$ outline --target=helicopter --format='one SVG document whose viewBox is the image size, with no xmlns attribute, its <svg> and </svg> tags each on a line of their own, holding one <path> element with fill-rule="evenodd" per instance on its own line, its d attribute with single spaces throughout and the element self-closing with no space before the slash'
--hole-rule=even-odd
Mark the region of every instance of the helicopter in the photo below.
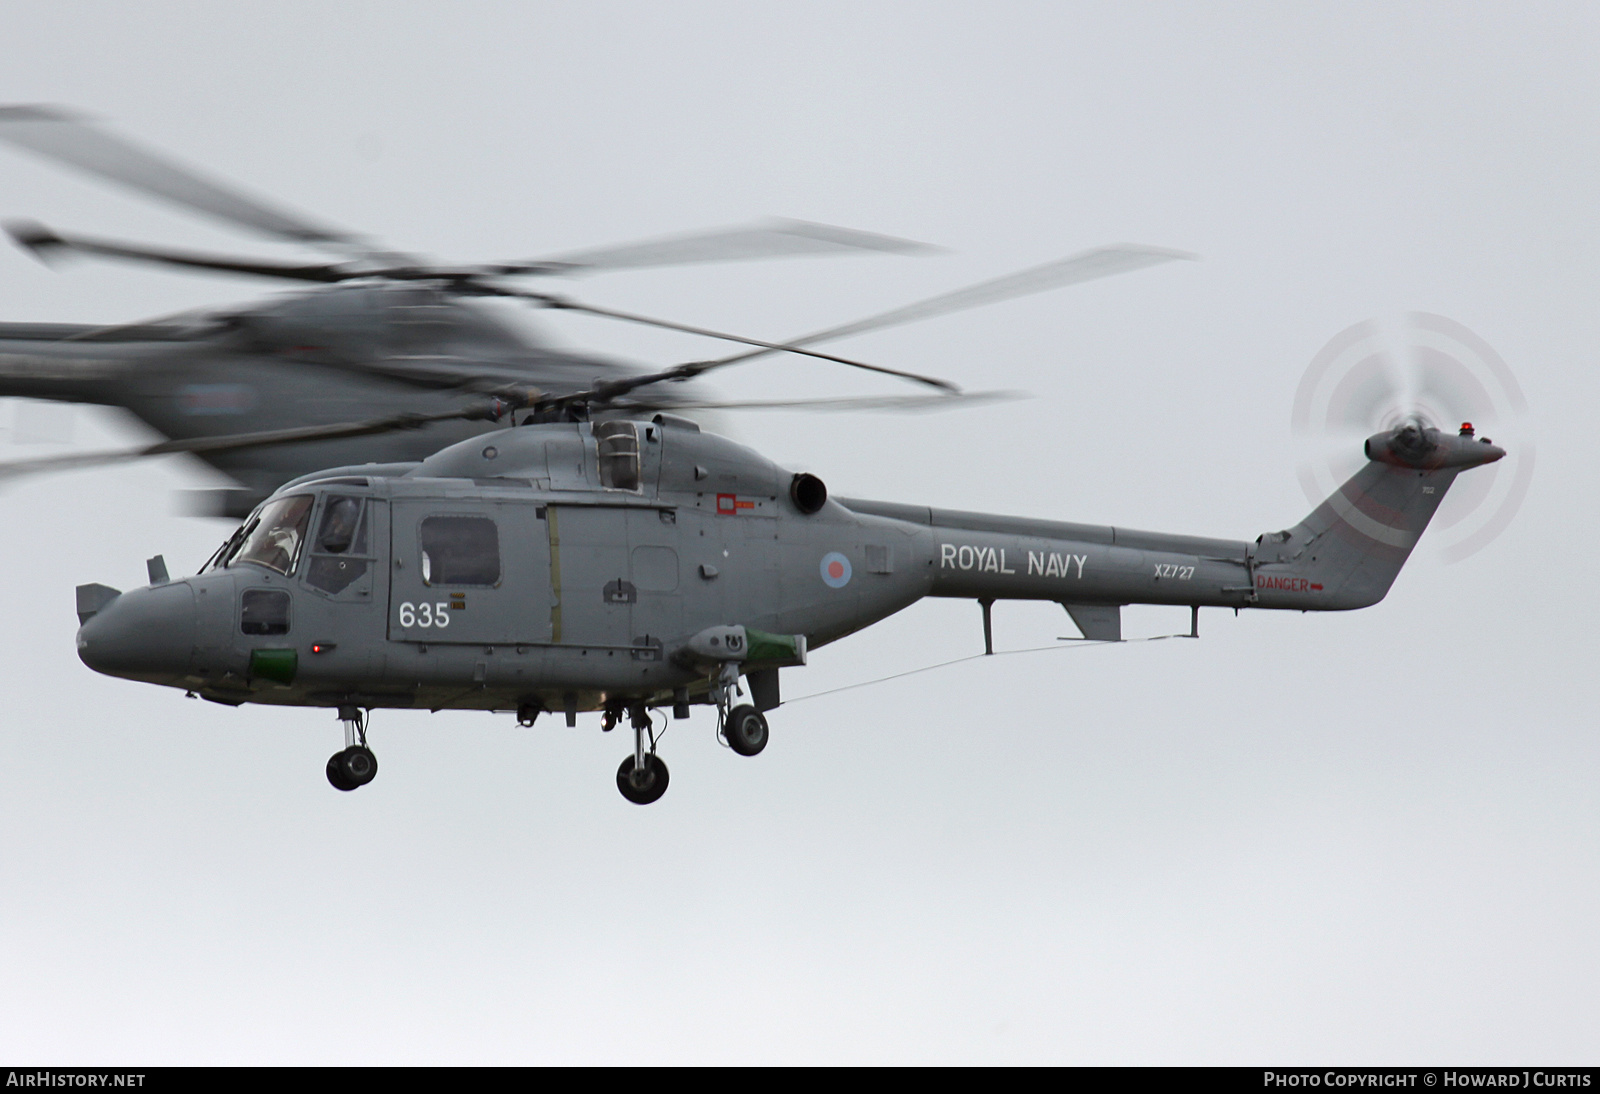
<svg viewBox="0 0 1600 1094">
<path fill-rule="evenodd" d="M 993 653 L 990 609 L 997 599 L 1060 602 L 1087 641 L 1121 641 L 1121 607 L 1132 604 L 1188 605 L 1195 637 L 1200 607 L 1325 611 L 1365 608 L 1382 600 L 1458 474 L 1506 455 L 1467 423 L 1453 434 L 1417 418 L 1366 439 L 1366 464 L 1297 525 L 1243 542 L 830 496 L 825 483 L 665 411 L 647 417 L 610 415 L 632 390 L 669 378 L 671 370 L 490 410 L 502 419 L 526 410 L 534 420 L 456 443 L 419 462 L 332 467 L 287 483 L 252 514 L 195 576 L 172 581 L 160 556 L 148 561 L 149 586 L 124 592 L 97 583 L 77 587 L 79 659 L 99 673 L 170 687 L 219 703 L 333 708 L 344 726 L 344 747 L 326 762 L 328 783 L 345 792 L 371 783 L 378 766 L 366 732 L 373 709 L 512 711 L 524 726 L 548 712 L 575 726 L 580 712 L 599 711 L 605 731 L 628 721 L 635 741 L 615 773 L 619 793 L 637 805 L 660 800 L 671 776 L 657 749 L 655 713 L 688 719 L 695 704 L 715 707 L 720 738 L 739 756 L 757 756 L 769 741 L 768 713 L 782 705 L 780 674 L 806 665 L 808 653 L 932 596 L 977 600 L 983 611 L 986 652 Z"/>
<path fill-rule="evenodd" d="M 488 300 L 506 300 L 739 343 L 745 351 L 727 358 L 687 363 L 664 385 L 613 408 L 616 413 L 736 408 L 857 409 L 941 409 L 959 404 L 962 391 L 947 381 L 821 352 L 818 343 L 1190 256 L 1149 247 L 1103 247 L 855 322 L 776 342 L 613 309 L 519 286 L 518 279 L 759 258 L 860 253 L 918 254 L 934 249 L 909 240 L 808 222 L 778 220 L 513 262 L 452 266 L 389 250 L 361 236 L 277 207 L 153 153 L 63 108 L 48 106 L 0 106 L 0 142 L 270 239 L 320 248 L 336 257 L 293 261 L 192 252 L 57 232 L 34 221 L 5 225 L 15 242 L 43 260 L 89 256 L 317 286 L 250 305 L 113 325 L 0 323 L 0 395 L 121 406 L 168 439 L 142 449 L 144 456 L 188 451 L 238 484 L 190 497 L 194 513 L 241 519 L 284 482 L 324 467 L 362 461 L 417 462 L 441 448 L 498 426 L 452 412 L 508 387 L 556 394 L 581 392 L 597 381 L 641 375 L 641 368 L 537 344 L 488 308 Z M 782 351 L 860 368 L 921 385 L 930 395 L 731 403 L 719 401 L 693 383 L 703 372 Z M 335 427 L 359 413 L 410 421 L 376 433 L 293 435 L 290 430 Z M 100 462 L 100 454 L 68 454 L 27 462 L 29 471 L 64 469 Z M 238 434 L 272 434 L 271 444 L 238 445 Z"/>
</svg>

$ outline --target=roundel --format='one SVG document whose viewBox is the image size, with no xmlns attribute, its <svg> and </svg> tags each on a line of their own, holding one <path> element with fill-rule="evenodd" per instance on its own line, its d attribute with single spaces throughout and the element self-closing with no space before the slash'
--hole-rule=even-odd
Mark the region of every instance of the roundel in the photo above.
<svg viewBox="0 0 1600 1094">
<path fill-rule="evenodd" d="M 850 562 L 846 556 L 838 552 L 830 552 L 822 558 L 820 566 L 821 577 L 825 584 L 833 588 L 842 588 L 850 581 L 852 570 Z"/>
</svg>

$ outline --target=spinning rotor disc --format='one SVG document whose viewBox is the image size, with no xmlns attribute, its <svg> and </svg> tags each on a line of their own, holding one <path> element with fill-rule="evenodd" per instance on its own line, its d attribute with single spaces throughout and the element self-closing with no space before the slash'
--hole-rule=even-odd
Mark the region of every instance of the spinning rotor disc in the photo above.
<svg viewBox="0 0 1600 1094">
<path fill-rule="evenodd" d="M 1316 505 L 1361 466 L 1360 443 L 1366 436 L 1413 422 L 1451 432 L 1469 422 L 1477 432 L 1507 443 L 1507 458 L 1460 480 L 1443 501 L 1432 525 L 1438 534 L 1430 537 L 1448 563 L 1461 561 L 1488 545 L 1510 524 L 1527 493 L 1535 462 L 1534 430 L 1527 404 L 1514 374 L 1495 350 L 1465 326 L 1439 315 L 1414 311 L 1390 320 L 1372 319 L 1354 325 L 1336 335 L 1311 361 L 1298 386 L 1291 415 L 1291 431 L 1311 442 L 1296 471 L 1307 499 Z"/>
</svg>

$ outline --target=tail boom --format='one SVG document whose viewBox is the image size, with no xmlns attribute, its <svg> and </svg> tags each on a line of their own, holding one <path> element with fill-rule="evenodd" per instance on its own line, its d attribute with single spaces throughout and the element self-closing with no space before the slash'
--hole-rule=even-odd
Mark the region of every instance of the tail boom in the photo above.
<svg viewBox="0 0 1600 1094">
<path fill-rule="evenodd" d="M 1261 536 L 1254 543 L 1017 518 L 848 499 L 840 502 L 855 512 L 918 526 L 928 574 L 926 595 L 987 601 L 1006 599 L 1052 600 L 1064 604 L 1077 620 L 1084 607 L 1147 604 L 1347 611 L 1381 601 L 1460 471 L 1502 458 L 1504 451 L 1465 432 L 1459 437 L 1410 426 L 1368 440 L 1369 463 L 1294 528 Z"/>
</svg>

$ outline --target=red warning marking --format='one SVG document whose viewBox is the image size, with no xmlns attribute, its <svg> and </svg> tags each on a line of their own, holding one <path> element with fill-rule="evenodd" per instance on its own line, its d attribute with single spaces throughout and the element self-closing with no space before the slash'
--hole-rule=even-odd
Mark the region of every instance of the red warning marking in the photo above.
<svg viewBox="0 0 1600 1094">
<path fill-rule="evenodd" d="M 716 499 L 716 510 L 719 515 L 737 515 L 739 510 L 752 509 L 756 506 L 753 501 L 739 500 L 736 494 L 717 494 Z"/>
<path fill-rule="evenodd" d="M 1256 585 L 1258 589 L 1268 589 L 1294 592 L 1313 591 L 1322 591 L 1322 584 L 1313 584 L 1303 578 L 1262 575 L 1257 574 Z"/>
</svg>

